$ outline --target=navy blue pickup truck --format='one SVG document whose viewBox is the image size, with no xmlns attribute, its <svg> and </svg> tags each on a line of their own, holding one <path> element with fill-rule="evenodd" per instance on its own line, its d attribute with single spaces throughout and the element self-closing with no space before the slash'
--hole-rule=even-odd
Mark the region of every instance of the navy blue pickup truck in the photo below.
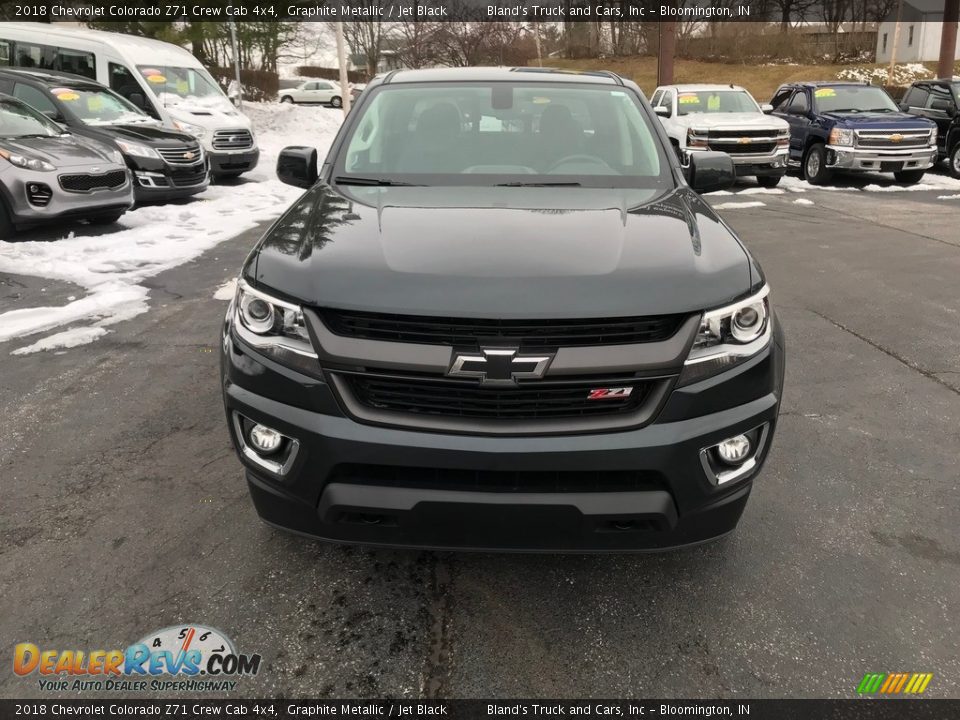
<svg viewBox="0 0 960 720">
<path fill-rule="evenodd" d="M 834 170 L 892 172 L 898 182 L 910 184 L 918 182 L 937 159 L 936 123 L 903 112 L 882 88 L 859 83 L 830 81 L 826 82 L 796 82 L 782 85 L 772 98 L 773 112 L 790 123 L 789 164 L 801 167 L 805 178 L 812 184 L 828 183 Z"/>
</svg>

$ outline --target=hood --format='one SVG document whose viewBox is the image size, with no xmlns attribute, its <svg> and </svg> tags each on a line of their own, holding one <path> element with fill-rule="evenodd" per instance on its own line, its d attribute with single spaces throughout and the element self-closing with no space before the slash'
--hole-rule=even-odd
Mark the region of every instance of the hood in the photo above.
<svg viewBox="0 0 960 720">
<path fill-rule="evenodd" d="M 768 129 L 785 130 L 789 129 L 789 125 L 785 120 L 759 112 L 745 112 L 741 113 L 697 113 L 681 116 L 676 119 L 685 126 L 710 129 L 738 130 L 743 129 Z"/>
<path fill-rule="evenodd" d="M 70 134 L 61 136 L 45 138 L 33 137 L 20 140 L 1 140 L 0 145 L 13 152 L 44 160 L 55 166 L 58 170 L 78 166 L 87 166 L 98 163 L 113 165 L 119 164 L 111 156 L 117 151 L 93 140 Z"/>
<path fill-rule="evenodd" d="M 825 112 L 821 114 L 835 120 L 840 124 L 849 127 L 865 127 L 870 129 L 887 130 L 931 129 L 935 125 L 932 121 L 902 112 Z"/>
<path fill-rule="evenodd" d="M 108 140 L 123 140 L 151 146 L 167 147 L 188 146 L 193 146 L 197 144 L 197 140 L 188 134 L 149 124 L 131 124 L 127 125 L 89 125 L 85 127 L 86 134 Z"/>
<path fill-rule="evenodd" d="M 165 94 L 161 96 L 161 105 L 167 100 L 165 108 L 173 118 L 181 121 L 206 127 L 217 128 L 225 127 L 251 129 L 252 125 L 248 117 L 239 112 L 225 97 L 215 98 L 193 98 L 183 99 L 175 95 Z M 175 98 L 176 102 L 170 101 Z"/>
<path fill-rule="evenodd" d="M 759 279 L 743 246 L 701 198 L 686 188 L 668 191 L 550 188 L 333 187 L 318 185 L 309 191 L 266 233 L 244 272 L 257 284 L 306 305 L 409 314 L 506 318 L 577 318 L 676 313 L 721 305 L 746 293 Z"/>
</svg>

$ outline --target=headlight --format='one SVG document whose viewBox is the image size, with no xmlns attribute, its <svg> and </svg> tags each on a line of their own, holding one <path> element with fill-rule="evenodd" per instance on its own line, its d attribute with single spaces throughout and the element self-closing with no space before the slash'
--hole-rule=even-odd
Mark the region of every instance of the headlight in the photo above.
<svg viewBox="0 0 960 720">
<path fill-rule="evenodd" d="M 111 149 L 109 156 L 112 161 L 120 164 L 124 164 L 124 159 L 122 154 L 119 150 Z"/>
<path fill-rule="evenodd" d="M 178 120 L 174 120 L 173 125 L 179 130 L 189 134 L 197 138 L 201 138 L 206 134 L 206 129 L 205 127 Z"/>
<path fill-rule="evenodd" d="M 320 369 L 304 319 L 302 309 L 298 306 L 272 297 L 249 286 L 246 281 L 240 279 L 233 305 L 234 320 L 233 327 L 244 342 L 280 362 L 296 369 L 316 374 Z"/>
<path fill-rule="evenodd" d="M 10 152 L 4 149 L 0 149 L 0 157 L 2 157 L 15 166 L 36 171 L 45 171 L 47 172 L 55 170 L 54 166 L 46 161 Z"/>
<path fill-rule="evenodd" d="M 677 385 L 686 385 L 706 378 L 728 369 L 754 356 L 768 345 L 772 335 L 769 301 L 769 288 L 765 285 L 762 290 L 750 297 L 731 305 L 704 313 L 698 333 Z"/>
<path fill-rule="evenodd" d="M 690 128 L 687 132 L 687 148 L 708 148 L 708 141 L 707 139 L 708 131 L 704 129 L 696 129 Z"/>
<path fill-rule="evenodd" d="M 158 154 L 153 148 L 143 145 L 120 140 L 115 141 L 123 153 L 134 156 L 148 158 L 160 158 Z"/>
<path fill-rule="evenodd" d="M 848 146 L 852 146 L 854 143 L 854 135 L 853 130 L 847 129 L 835 128 L 830 132 L 829 139 L 829 143 L 833 145 Z"/>
<path fill-rule="evenodd" d="M 931 129 L 930 134 L 930 144 L 936 144 L 938 136 L 938 127 L 936 126 Z"/>
<path fill-rule="evenodd" d="M 778 147 L 789 147 L 789 141 L 790 137 L 789 130 L 779 131 L 776 137 L 776 143 Z"/>
</svg>

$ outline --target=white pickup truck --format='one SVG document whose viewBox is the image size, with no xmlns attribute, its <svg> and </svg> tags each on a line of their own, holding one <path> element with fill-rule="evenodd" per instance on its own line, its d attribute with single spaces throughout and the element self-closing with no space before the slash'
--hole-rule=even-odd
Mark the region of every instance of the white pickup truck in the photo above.
<svg viewBox="0 0 960 720">
<path fill-rule="evenodd" d="M 687 153 L 704 150 L 727 152 L 733 160 L 738 176 L 755 176 L 761 187 L 775 187 L 786 172 L 789 149 L 789 124 L 782 119 L 768 115 L 772 107 L 758 105 L 746 89 L 732 85 L 684 84 L 658 87 L 652 96 L 651 105 L 658 116 L 682 162 L 686 163 Z"/>
</svg>

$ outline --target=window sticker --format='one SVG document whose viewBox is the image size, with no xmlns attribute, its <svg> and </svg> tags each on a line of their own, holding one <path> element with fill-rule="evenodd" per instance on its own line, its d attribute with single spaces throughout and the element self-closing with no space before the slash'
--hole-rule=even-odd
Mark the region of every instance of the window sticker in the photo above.
<svg viewBox="0 0 960 720">
<path fill-rule="evenodd" d="M 532 102 L 535 104 L 548 104 L 551 102 L 550 99 L 551 98 L 538 96 L 533 98 Z"/>
<path fill-rule="evenodd" d="M 678 102 L 681 104 L 700 104 L 700 98 L 695 94 L 680 94 L 678 97 Z"/>
<path fill-rule="evenodd" d="M 66 91 L 60 93 L 56 95 L 57 99 L 65 102 L 69 102 L 78 100 L 80 96 L 76 93 L 71 91 Z"/>
<path fill-rule="evenodd" d="M 819 88 L 815 90 L 814 96 L 818 98 L 835 97 L 836 93 L 835 89 L 831 88 Z"/>
<path fill-rule="evenodd" d="M 153 75 L 148 75 L 146 78 L 149 83 L 158 84 L 165 84 L 167 80 L 165 76 L 157 74 Z"/>
<path fill-rule="evenodd" d="M 711 111 L 720 111 L 720 99 L 719 95 L 711 95 L 708 99 L 707 108 Z"/>
</svg>

